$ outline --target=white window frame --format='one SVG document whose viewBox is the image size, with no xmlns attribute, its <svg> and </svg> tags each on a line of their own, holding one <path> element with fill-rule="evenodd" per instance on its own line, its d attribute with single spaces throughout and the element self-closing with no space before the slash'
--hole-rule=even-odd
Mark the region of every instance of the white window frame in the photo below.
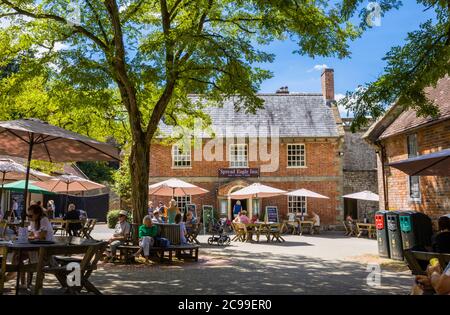
<svg viewBox="0 0 450 315">
<path fill-rule="evenodd" d="M 189 147 L 182 148 L 184 147 L 181 145 L 176 144 L 172 145 L 172 168 L 177 169 L 183 169 L 190 168 L 192 167 L 191 148 Z M 188 149 L 188 152 L 180 151 L 180 148 L 186 149 Z M 186 165 L 176 165 L 176 163 L 183 163 Z"/>
<path fill-rule="evenodd" d="M 303 143 L 288 143 L 286 146 L 286 157 L 287 157 L 286 161 L 287 165 L 286 163 L 287 168 L 306 168 L 306 145 Z M 289 165 L 289 160 L 290 156 L 289 151 L 290 146 L 299 146 L 303 147 L 303 165 Z M 293 156 L 297 156 L 302 157 L 302 155 L 300 152 L 300 154 L 296 154 Z M 298 160 L 301 161 L 301 160 L 302 159 Z M 301 147 L 300 150 L 301 151 Z"/>
<path fill-rule="evenodd" d="M 303 215 L 307 215 L 307 197 L 301 196 L 287 196 L 287 205 L 288 213 L 299 213 L 299 214 L 303 213 Z M 304 206 L 302 210 L 301 206 L 299 209 L 296 205 L 294 208 L 293 204 L 296 203 L 304 203 Z"/>
<path fill-rule="evenodd" d="M 420 176 L 407 176 L 408 195 L 408 199 L 412 202 L 421 202 L 421 183 Z M 412 133 L 414 134 L 408 134 L 406 137 L 408 158 L 412 158 L 417 156 L 419 155 L 419 151 L 417 137 L 417 133 Z M 418 179 L 418 197 L 412 197 L 411 184 L 412 177 L 417 177 Z M 410 141 L 411 137 L 414 137 L 415 142 L 413 146 L 410 145 Z M 414 147 L 415 151 L 414 153 L 410 151 L 411 147 Z"/>
<path fill-rule="evenodd" d="M 186 206 L 189 204 L 192 204 L 192 200 L 191 195 L 187 195 L 183 196 L 175 196 L 173 197 L 177 203 L 177 207 L 179 208 L 181 212 L 184 212 L 186 210 Z"/>
<path fill-rule="evenodd" d="M 230 144 L 229 149 L 229 162 L 230 168 L 248 168 L 248 145 L 246 144 Z M 239 154 L 235 155 L 232 154 L 233 151 L 235 151 L 238 153 L 241 152 L 245 152 L 245 160 L 240 159 L 236 159 L 236 157 L 239 157 Z M 241 150 L 241 148 L 244 148 L 244 151 Z"/>
</svg>

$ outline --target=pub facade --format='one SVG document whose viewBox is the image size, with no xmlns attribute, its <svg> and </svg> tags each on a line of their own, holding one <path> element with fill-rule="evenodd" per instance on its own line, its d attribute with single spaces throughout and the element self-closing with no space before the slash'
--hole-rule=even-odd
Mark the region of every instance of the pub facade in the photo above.
<svg viewBox="0 0 450 315">
<path fill-rule="evenodd" d="M 274 206 L 278 208 L 280 219 L 285 219 L 290 212 L 307 214 L 311 211 L 318 213 L 323 225 L 335 225 L 343 219 L 342 191 L 343 187 L 343 142 L 344 130 L 334 98 L 334 73 L 332 69 L 326 69 L 322 74 L 322 93 L 290 93 L 285 87 L 272 94 L 258 94 L 264 100 L 264 107 L 253 114 L 235 111 L 235 99 L 225 99 L 222 107 L 208 107 L 205 111 L 211 118 L 211 132 L 202 132 L 192 141 L 165 142 L 165 137 L 173 137 L 174 128 L 161 123 L 160 127 L 161 137 L 152 143 L 150 161 L 150 184 L 175 177 L 207 189 L 209 193 L 201 195 L 176 197 L 179 207 L 184 207 L 188 204 L 195 204 L 199 215 L 203 206 L 212 206 L 223 217 L 232 218 L 232 209 L 237 200 L 233 199 L 230 194 L 253 183 L 257 182 L 287 191 L 302 188 L 311 190 L 329 197 L 329 199 L 312 199 L 304 197 L 279 196 L 270 198 L 258 198 L 257 196 L 241 201 L 242 206 L 251 216 L 256 215 L 263 219 L 264 209 L 268 206 Z M 150 200 L 156 203 L 163 200 L 167 205 L 169 197 L 150 196 Z"/>
</svg>

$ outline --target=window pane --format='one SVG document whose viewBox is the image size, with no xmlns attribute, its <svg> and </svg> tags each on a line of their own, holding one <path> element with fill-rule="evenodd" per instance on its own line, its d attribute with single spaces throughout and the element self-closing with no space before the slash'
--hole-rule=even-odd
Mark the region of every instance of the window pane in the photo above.
<svg viewBox="0 0 450 315">
<path fill-rule="evenodd" d="M 175 145 L 173 145 L 172 150 L 172 154 L 173 166 L 176 167 L 190 167 L 191 165 L 191 152 L 190 147 L 186 147 Z"/>
<path fill-rule="evenodd" d="M 288 212 L 291 213 L 301 213 L 306 214 L 307 212 L 307 206 L 306 197 L 298 196 L 288 196 Z"/>
<path fill-rule="evenodd" d="M 230 145 L 230 167 L 247 167 L 248 165 L 248 160 L 247 145 L 245 144 L 232 144 L 234 145 Z"/>
<path fill-rule="evenodd" d="M 288 144 L 287 149 L 287 154 L 288 154 L 287 158 L 288 162 L 288 166 L 295 167 L 301 167 L 305 166 L 305 145 L 303 144 Z"/>
</svg>

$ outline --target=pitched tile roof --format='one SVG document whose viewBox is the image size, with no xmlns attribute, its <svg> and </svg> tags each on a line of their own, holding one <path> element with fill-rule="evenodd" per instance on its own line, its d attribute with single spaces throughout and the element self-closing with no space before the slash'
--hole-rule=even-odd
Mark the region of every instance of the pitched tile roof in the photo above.
<svg viewBox="0 0 450 315">
<path fill-rule="evenodd" d="M 256 114 L 247 114 L 242 111 L 236 112 L 234 104 L 235 100 L 231 98 L 224 101 L 223 107 L 208 107 L 203 111 L 211 117 L 212 128 L 217 137 L 230 136 L 246 136 L 254 137 L 258 136 L 258 130 L 267 129 L 270 136 L 270 131 L 279 128 L 279 137 L 339 137 L 336 119 L 334 117 L 333 110 L 324 100 L 322 94 L 302 93 L 290 93 L 288 94 L 259 94 L 258 96 L 264 100 L 264 108 L 257 110 Z M 160 130 L 163 135 L 170 135 L 172 131 L 172 127 L 161 122 L 160 126 Z M 207 137 L 206 133 L 202 136 Z"/>
<path fill-rule="evenodd" d="M 383 131 L 379 137 L 379 139 L 384 139 L 397 134 L 402 133 L 421 126 L 438 122 L 445 120 L 450 119 L 450 77 L 445 77 L 438 81 L 436 88 L 427 88 L 426 91 L 429 99 L 439 108 L 440 114 L 438 118 L 426 117 L 418 117 L 413 109 L 409 109 L 403 112 Z"/>
</svg>

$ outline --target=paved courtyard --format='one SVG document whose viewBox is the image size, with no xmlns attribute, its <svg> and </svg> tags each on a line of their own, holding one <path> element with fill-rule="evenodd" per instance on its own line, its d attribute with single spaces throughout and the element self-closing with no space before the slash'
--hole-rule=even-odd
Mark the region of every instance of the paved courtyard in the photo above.
<svg viewBox="0 0 450 315">
<path fill-rule="evenodd" d="M 227 247 L 222 247 L 203 245 L 200 251 L 200 261 L 196 263 L 174 263 L 170 265 L 122 265 L 106 264 L 94 275 L 93 282 L 106 293 L 115 294 L 280 294 L 408 294 L 413 278 L 403 264 L 377 259 L 377 245 L 375 240 L 343 237 L 342 232 L 329 232 L 316 236 L 284 236 L 286 242 L 281 244 L 271 243 L 245 243 L 233 242 Z M 367 262 L 376 262 L 381 263 L 382 274 L 381 279 L 381 286 L 377 288 L 367 285 Z M 96 229 L 95 236 L 100 239 L 106 239 L 112 231 L 103 225 Z M 200 235 L 199 239 L 202 244 L 206 243 L 207 236 Z"/>
<path fill-rule="evenodd" d="M 198 262 L 179 262 L 175 260 L 172 264 L 138 264 L 130 265 L 102 263 L 91 278 L 92 282 L 105 294 L 259 294 L 408 294 L 412 281 L 410 273 L 402 262 L 395 262 L 388 260 L 382 260 L 377 257 L 377 245 L 375 240 L 343 237 L 342 232 L 327 232 L 317 236 L 299 236 L 285 235 L 286 242 L 281 244 L 271 243 L 242 243 L 232 242 L 229 247 L 205 246 L 207 237 L 202 234 L 199 238 L 202 244 Z M 368 271 L 366 265 L 370 263 L 381 263 L 381 287 L 372 287 L 367 284 Z M 104 225 L 99 225 L 92 235 L 98 239 L 107 239 L 112 231 Z M 50 276 L 46 280 L 47 294 L 63 293 L 59 290 L 53 289 L 57 281 Z"/>
</svg>

